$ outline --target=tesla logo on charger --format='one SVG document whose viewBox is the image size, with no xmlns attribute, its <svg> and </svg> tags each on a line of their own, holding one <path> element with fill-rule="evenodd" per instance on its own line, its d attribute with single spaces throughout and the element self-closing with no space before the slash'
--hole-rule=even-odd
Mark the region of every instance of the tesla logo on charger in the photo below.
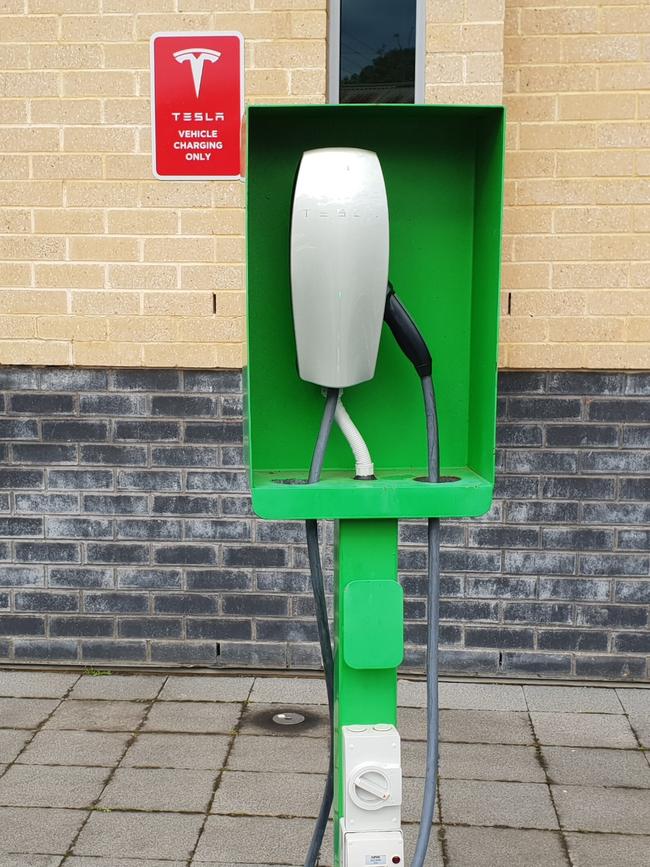
<svg viewBox="0 0 650 867">
<path fill-rule="evenodd" d="M 241 132 L 243 109 L 243 37 L 237 32 L 204 33 L 155 33 L 151 39 L 152 137 L 153 174 L 160 179 L 231 179 L 241 177 Z"/>
<path fill-rule="evenodd" d="M 190 64 L 196 97 L 199 98 L 204 66 L 205 62 L 215 63 L 222 56 L 219 51 L 203 48 L 192 48 L 175 52 L 174 56 L 177 62 L 182 63 L 187 61 Z"/>
</svg>

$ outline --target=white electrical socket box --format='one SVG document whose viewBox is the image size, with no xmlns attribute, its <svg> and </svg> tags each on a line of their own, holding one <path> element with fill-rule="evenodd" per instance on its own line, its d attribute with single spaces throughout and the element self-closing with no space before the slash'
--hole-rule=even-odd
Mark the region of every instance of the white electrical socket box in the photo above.
<svg viewBox="0 0 650 867">
<path fill-rule="evenodd" d="M 374 376 L 386 298 L 389 257 L 389 217 L 385 184 L 379 159 L 374 152 L 355 148 L 324 148 L 307 151 L 303 154 L 296 180 L 292 210 L 290 259 L 292 302 L 299 374 L 302 379 L 325 387 L 342 388 L 369 380 Z"/>
<path fill-rule="evenodd" d="M 387 832 L 359 832 L 346 833 L 343 838 L 343 867 L 396 867 L 404 867 L 404 857 L 403 840 L 401 831 L 391 831 Z"/>
<path fill-rule="evenodd" d="M 343 770 L 345 782 L 344 825 L 345 832 L 388 831 L 399 831 L 401 822 L 402 781 L 399 733 L 393 725 L 343 726 Z"/>
</svg>

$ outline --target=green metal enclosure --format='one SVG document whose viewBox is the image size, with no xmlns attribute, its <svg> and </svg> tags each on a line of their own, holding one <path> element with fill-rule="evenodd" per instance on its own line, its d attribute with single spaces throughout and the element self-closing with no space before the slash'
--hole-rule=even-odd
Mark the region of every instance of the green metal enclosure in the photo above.
<svg viewBox="0 0 650 867">
<path fill-rule="evenodd" d="M 490 506 L 494 481 L 494 452 L 504 132 L 503 107 L 399 105 L 337 106 L 253 106 L 248 111 L 248 436 L 253 508 L 258 515 L 270 519 L 442 517 L 472 516 L 484 513 Z M 290 294 L 289 241 L 292 190 L 301 155 L 307 149 L 329 147 L 359 147 L 377 152 L 385 176 L 390 218 L 390 280 L 430 345 L 440 428 L 441 475 L 457 479 L 429 485 L 415 480 L 426 474 L 426 435 L 420 383 L 384 325 L 375 378 L 345 392 L 345 405 L 366 439 L 375 463 L 377 481 L 353 482 L 350 452 L 339 430 L 333 432 L 320 483 L 314 486 L 287 483 L 306 479 L 324 402 L 319 388 L 298 378 Z"/>
</svg>

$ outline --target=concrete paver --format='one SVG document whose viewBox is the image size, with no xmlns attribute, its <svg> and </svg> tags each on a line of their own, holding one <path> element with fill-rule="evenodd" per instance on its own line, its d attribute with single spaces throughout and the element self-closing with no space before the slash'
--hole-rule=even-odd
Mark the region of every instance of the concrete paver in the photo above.
<svg viewBox="0 0 650 867">
<path fill-rule="evenodd" d="M 327 739 L 261 736 L 245 736 L 240 734 L 236 739 L 228 760 L 228 769 L 253 771 L 262 769 L 277 772 L 313 772 L 325 773 L 327 769 L 329 745 Z"/>
<path fill-rule="evenodd" d="M 122 766 L 198 769 L 220 769 L 223 765 L 227 755 L 230 739 L 228 735 L 180 734 L 166 734 L 140 733 L 127 751 L 121 763 Z"/>
<path fill-rule="evenodd" d="M 16 761 L 20 764 L 60 765 L 74 765 L 96 767 L 101 766 L 112 767 L 120 760 L 130 736 L 128 733 L 60 730 L 47 729 L 36 733 L 32 740 Z"/>
<path fill-rule="evenodd" d="M 615 690 L 603 688 L 558 686 L 527 686 L 523 687 L 529 711 L 577 713 L 608 713 L 619 714 L 623 713 L 623 708 L 616 694 Z"/>
<path fill-rule="evenodd" d="M 481 711 L 469 710 L 448 710 L 440 711 L 440 737 L 442 741 L 455 742 L 507 744 L 533 745 L 534 741 L 533 731 L 528 714 L 523 712 Z"/>
<path fill-rule="evenodd" d="M 103 793 L 99 803 L 100 807 L 109 809 L 181 812 L 206 812 L 212 795 L 217 771 L 201 770 L 145 768 L 118 768 Z"/>
<path fill-rule="evenodd" d="M 254 681 L 254 677 L 201 676 L 193 675 L 169 676 L 160 694 L 160 700 L 185 701 L 207 701 L 238 702 L 245 701 L 249 695 Z"/>
<path fill-rule="evenodd" d="M 72 856 L 65 860 L 65 867 L 186 867 L 186 861 L 179 861 L 143 859 L 121 859 L 108 858 L 110 859 L 91 857 L 87 858 L 83 857 Z"/>
<path fill-rule="evenodd" d="M 642 747 L 650 750 L 650 714 L 646 713 L 630 713 L 628 717 L 631 726 Z"/>
<path fill-rule="evenodd" d="M 511 867 L 560 867 L 568 867 L 569 863 L 564 852 L 559 832 L 497 828 L 458 827 L 446 828 L 445 836 L 449 867 Z"/>
<path fill-rule="evenodd" d="M 650 788 L 650 767 L 644 754 L 640 751 L 605 749 L 590 749 L 558 747 L 541 747 L 549 778 L 552 783 L 569 785 Z"/>
<path fill-rule="evenodd" d="M 325 776 L 305 773 L 269 773 L 262 771 L 250 772 L 229 771 L 225 770 L 220 781 L 211 811 L 212 813 L 227 814 L 304 817 L 317 817 L 325 782 Z"/>
<path fill-rule="evenodd" d="M 324 679 L 311 678 L 258 678 L 253 687 L 249 700 L 254 703 L 279 704 L 291 703 L 308 704 L 318 704 L 323 705 L 327 704 L 327 696 Z"/>
<path fill-rule="evenodd" d="M 630 714 L 645 714 L 650 716 L 650 688 L 621 688 L 616 690 L 618 697 L 626 712 Z"/>
<path fill-rule="evenodd" d="M 531 717 L 535 732 L 542 745 L 554 745 L 632 749 L 638 746 L 630 725 L 624 715 L 552 713 L 532 712 Z"/>
<path fill-rule="evenodd" d="M 4 729 L 35 729 L 46 719 L 59 704 L 59 700 L 27 698 L 0 698 L 0 726 Z"/>
<path fill-rule="evenodd" d="M 57 698 L 63 697 L 79 678 L 78 674 L 73 673 L 17 671 L 1 670 L 0 675 L 0 696 L 5 697 Z"/>
<path fill-rule="evenodd" d="M 242 705 L 238 703 L 176 702 L 157 702 L 152 708 L 143 727 L 144 731 L 190 732 L 206 733 L 230 733 L 238 723 L 241 713 Z"/>
<path fill-rule="evenodd" d="M 151 700 L 156 696 L 165 681 L 164 677 L 152 675 L 118 675 L 112 674 L 99 676 L 85 675 L 78 680 L 71 692 L 70 698 L 78 699 L 119 700 L 127 701 L 132 700 Z"/>
<path fill-rule="evenodd" d="M 242 863 L 272 865 L 301 864 L 310 841 L 313 828 L 313 819 L 288 819 L 239 816 L 212 815 L 208 817 L 192 863 L 198 864 L 205 862 L 238 864 Z M 320 860 L 323 865 L 332 865 L 329 857 Z"/>
<path fill-rule="evenodd" d="M 567 843 L 574 867 L 632 867 L 647 867 L 650 862 L 650 837 L 582 833 L 578 834 L 571 833 L 566 835 Z"/>
<path fill-rule="evenodd" d="M 133 731 L 141 722 L 148 708 L 148 704 L 139 702 L 92 700 L 75 700 L 69 699 L 62 703 L 46 724 L 44 728 L 62 730 Z"/>
<path fill-rule="evenodd" d="M 6 806 L 31 806 L 48 807 L 54 804 L 58 807 L 71 808 L 89 808 L 99 795 L 110 772 L 105 768 L 67 767 L 32 765 L 12 765 L 0 779 L 0 804 Z"/>
<path fill-rule="evenodd" d="M 0 762 L 5 763 L 12 762 L 23 748 L 25 744 L 33 735 L 32 731 L 4 729 L 0 729 Z"/>
<path fill-rule="evenodd" d="M 440 747 L 440 777 L 452 779 L 517 781 L 526 782 L 545 782 L 545 775 L 533 747 L 507 745 L 461 744 L 443 743 Z"/>
<path fill-rule="evenodd" d="M 439 703 L 441 708 L 458 709 L 514 711 L 525 711 L 527 707 L 522 685 L 514 685 L 440 682 L 439 687 Z"/>
<path fill-rule="evenodd" d="M 650 835 L 650 791 L 633 789 L 572 786 L 552 786 L 552 792 L 562 827 L 568 830 L 581 831 L 590 831 Z"/>
<path fill-rule="evenodd" d="M 118 858 L 131 858 L 181 860 L 189 859 L 204 820 L 202 815 L 188 814 L 121 812 L 93 812 L 81 832 L 74 846 L 73 854 L 81 856 L 105 857 L 113 865 Z"/>
<path fill-rule="evenodd" d="M 62 864 L 63 856 L 59 855 L 48 855 L 28 854 L 10 855 L 5 853 L 2 857 L 2 867 L 58 867 Z"/>
<path fill-rule="evenodd" d="M 84 811 L 65 809 L 19 808 L 5 807 L 0 809 L 0 853 L 10 853 L 14 856 L 34 853 L 63 855 L 68 849 L 75 835 L 88 815 Z"/>
<path fill-rule="evenodd" d="M 441 801 L 443 822 L 452 824 L 497 825 L 518 828 L 545 829 L 554 829 L 558 827 L 556 817 L 547 787 L 541 784 L 510 782 L 452 780 L 441 780 Z"/>
</svg>

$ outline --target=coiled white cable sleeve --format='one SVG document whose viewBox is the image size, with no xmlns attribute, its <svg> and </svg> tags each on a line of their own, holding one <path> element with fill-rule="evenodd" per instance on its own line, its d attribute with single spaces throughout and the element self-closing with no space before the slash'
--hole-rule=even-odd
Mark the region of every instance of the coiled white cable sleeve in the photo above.
<svg viewBox="0 0 650 867">
<path fill-rule="evenodd" d="M 363 478 L 374 477 L 374 465 L 367 446 L 360 432 L 350 417 L 339 396 L 336 407 L 335 414 L 335 420 L 350 446 L 354 456 L 355 462 L 355 476 Z"/>
</svg>

